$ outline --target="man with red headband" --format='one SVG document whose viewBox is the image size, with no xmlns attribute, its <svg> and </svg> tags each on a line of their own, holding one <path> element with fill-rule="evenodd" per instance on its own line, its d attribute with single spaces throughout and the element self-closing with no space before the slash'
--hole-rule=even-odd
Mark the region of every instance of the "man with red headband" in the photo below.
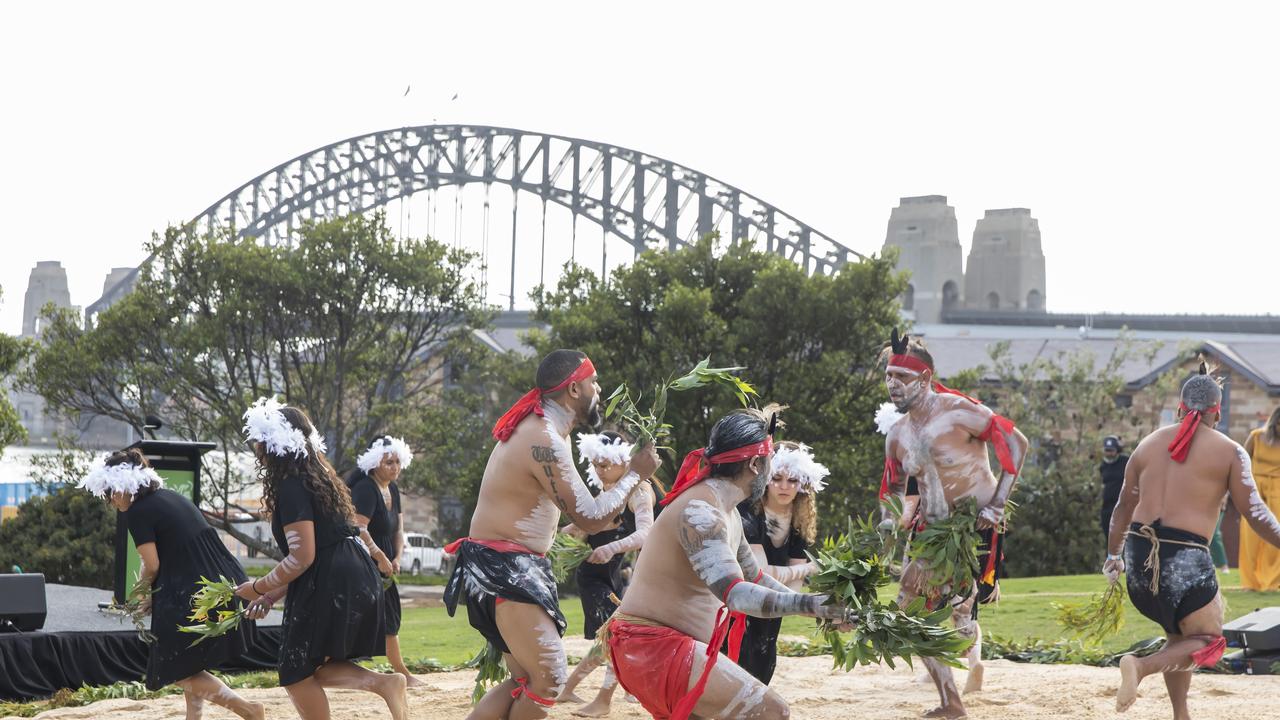
<svg viewBox="0 0 1280 720">
<path fill-rule="evenodd" d="M 760 500 L 770 477 L 773 417 L 756 410 L 739 411 L 722 418 L 712 429 L 708 446 L 687 456 L 672 489 L 661 503 L 666 507 L 656 521 L 641 552 L 626 596 L 603 633 L 619 683 L 639 700 L 654 718 L 682 720 L 693 716 L 711 718 L 786 718 L 789 712 L 783 699 L 736 664 L 743 631 L 742 615 L 767 618 L 798 614 L 845 622 L 850 618 L 847 608 L 824 604 L 828 596 L 797 593 L 762 572 L 745 538 L 737 504 L 746 499 Z M 727 637 L 730 659 L 717 663 L 720 648 Z"/>
<path fill-rule="evenodd" d="M 468 717 L 522 720 L 545 717 L 569 676 L 561 638 L 566 626 L 550 564 L 545 555 L 552 543 L 562 512 L 579 528 L 594 533 L 612 525 L 634 487 L 655 472 L 660 462 L 652 446 L 642 448 L 631 460 L 627 473 L 610 489 L 594 497 L 576 470 L 569 444 L 569 433 L 577 426 L 599 427 L 601 418 L 596 370 L 583 352 L 557 349 L 542 360 L 537 372 L 537 387 L 521 398 L 497 423 L 492 431 L 497 442 L 484 473 L 468 537 L 456 541 L 445 549 L 458 558 L 443 598 L 451 616 L 461 600 L 465 603 L 470 624 L 503 654 L 512 677 L 489 691 Z"/>
<path fill-rule="evenodd" d="M 886 383 L 891 401 L 900 417 L 882 423 L 887 426 L 885 469 L 880 492 L 881 500 L 891 493 L 901 496 L 918 491 L 918 503 L 905 503 L 916 510 L 908 522 L 917 528 L 950 516 L 960 502 L 973 498 L 980 509 L 976 525 L 983 539 L 979 577 L 965 589 L 950 589 L 953 620 L 959 633 L 975 640 L 968 654 L 969 672 L 965 692 L 981 689 L 983 670 L 981 662 L 981 630 L 977 622 L 978 604 L 996 599 L 998 576 L 1003 557 L 1002 530 L 1005 508 L 1029 446 L 1025 437 L 1007 420 L 973 398 L 946 387 L 935 379 L 933 359 L 920 339 L 900 337 L 895 329 L 887 354 Z M 924 717 L 959 718 L 967 715 L 950 668 L 934 658 L 922 659 L 939 693 L 941 704 Z M 904 568 L 898 602 L 904 607 L 926 591 L 932 569 L 914 560 Z M 988 457 L 988 443 L 994 449 L 1002 471 L 999 481 L 992 472 Z M 933 602 L 948 601 L 945 597 L 929 598 Z"/>
<path fill-rule="evenodd" d="M 1143 658 L 1127 655 L 1120 660 L 1121 682 L 1117 695 L 1117 711 L 1125 711 L 1134 703 L 1140 682 L 1150 674 L 1163 673 L 1176 720 L 1188 720 L 1187 694 L 1194 668 L 1215 666 L 1226 648 L 1222 632 L 1224 610 L 1208 542 L 1214 531 L 1225 494 L 1260 537 L 1280 547 L 1280 525 L 1260 497 L 1252 476 L 1250 457 L 1240 445 L 1213 428 L 1220 420 L 1221 389 L 1202 362 L 1199 371 L 1182 386 L 1179 423 L 1158 429 L 1141 441 L 1129 459 L 1119 500 L 1112 516 L 1104 573 L 1113 582 L 1126 571 L 1128 595 L 1135 608 L 1166 631 L 1166 646 L 1159 652 Z"/>
</svg>

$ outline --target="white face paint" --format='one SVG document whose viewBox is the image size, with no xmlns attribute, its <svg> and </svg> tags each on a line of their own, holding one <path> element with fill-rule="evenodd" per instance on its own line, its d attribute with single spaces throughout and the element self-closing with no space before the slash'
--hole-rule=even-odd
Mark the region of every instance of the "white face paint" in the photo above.
<svg viewBox="0 0 1280 720">
<path fill-rule="evenodd" d="M 922 373 L 904 368 L 892 367 L 886 374 L 886 387 L 889 393 L 890 399 L 897 411 L 905 413 L 917 402 L 927 389 L 928 385 Z"/>
</svg>

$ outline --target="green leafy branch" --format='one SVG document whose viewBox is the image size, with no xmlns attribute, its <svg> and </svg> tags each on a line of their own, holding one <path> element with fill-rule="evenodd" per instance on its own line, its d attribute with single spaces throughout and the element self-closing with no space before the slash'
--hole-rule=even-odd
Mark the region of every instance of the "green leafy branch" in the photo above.
<svg viewBox="0 0 1280 720">
<path fill-rule="evenodd" d="M 1056 602 L 1051 603 L 1057 622 L 1090 645 L 1097 645 L 1118 632 L 1124 626 L 1124 603 L 1127 592 L 1125 582 L 1122 577 L 1109 585 L 1103 593 L 1093 595 L 1086 603 L 1065 604 Z"/>
<path fill-rule="evenodd" d="M 669 380 L 655 388 L 653 403 L 647 412 L 639 410 L 642 394 L 633 394 L 631 389 L 624 383 L 618 386 L 608 398 L 605 413 L 606 418 L 621 422 L 636 439 L 634 453 L 647 444 L 651 444 L 657 448 L 667 448 L 661 444 L 670 435 L 671 425 L 664 422 L 669 391 L 685 391 L 712 385 L 718 385 L 730 388 L 744 408 L 751 397 L 758 396 L 757 390 L 733 373 L 746 369 L 742 367 L 710 368 L 710 357 L 699 362 L 688 374 Z"/>
<path fill-rule="evenodd" d="M 199 589 L 192 595 L 192 614 L 187 618 L 198 624 L 187 626 L 179 626 L 179 631 L 199 635 L 192 643 L 192 648 L 207 639 L 220 637 L 239 627 L 245 613 L 245 608 L 238 605 L 235 593 L 237 585 L 223 575 L 217 581 L 202 577 L 198 583 Z"/>
<path fill-rule="evenodd" d="M 127 595 L 124 603 L 112 604 L 111 609 L 121 613 L 131 621 L 143 642 L 149 644 L 155 642 L 156 638 L 150 631 L 145 619 L 150 611 L 150 601 L 157 589 L 152 584 L 153 578 L 146 578 L 139 572 L 135 577 L 135 582 Z"/>
<path fill-rule="evenodd" d="M 981 540 L 977 527 L 977 501 L 971 498 L 958 504 L 948 517 L 929 521 L 927 527 L 916 534 L 909 550 L 910 559 L 921 563 L 928 569 L 925 591 L 926 596 L 937 598 L 945 593 L 953 597 L 962 597 L 967 595 L 980 570 L 978 555 Z"/>
<path fill-rule="evenodd" d="M 564 582 L 570 573 L 590 556 L 593 550 L 587 543 L 566 533 L 561 532 L 556 534 L 548 555 L 552 565 L 553 575 L 557 582 Z"/>
</svg>

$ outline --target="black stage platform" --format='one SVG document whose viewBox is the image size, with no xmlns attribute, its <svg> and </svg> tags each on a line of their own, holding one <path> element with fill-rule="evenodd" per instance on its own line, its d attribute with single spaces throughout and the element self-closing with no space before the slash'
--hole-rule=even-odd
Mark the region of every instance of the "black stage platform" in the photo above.
<svg viewBox="0 0 1280 720">
<path fill-rule="evenodd" d="M 24 700 L 48 697 L 61 688 L 76 689 L 83 685 L 105 685 L 120 681 L 140 681 L 145 675 L 148 651 L 127 618 L 99 611 L 99 603 L 111 601 L 111 591 L 49 583 L 46 587 L 48 614 L 44 630 L 30 633 L 0 632 L 0 700 Z M 281 636 L 282 612 L 275 610 L 258 623 L 257 642 L 251 653 L 222 668 L 226 670 L 266 670 L 275 668 Z"/>
</svg>

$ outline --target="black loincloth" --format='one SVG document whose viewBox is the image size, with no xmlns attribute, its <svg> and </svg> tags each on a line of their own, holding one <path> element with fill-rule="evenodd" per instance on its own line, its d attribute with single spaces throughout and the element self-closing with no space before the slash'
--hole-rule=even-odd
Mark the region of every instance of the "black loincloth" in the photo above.
<svg viewBox="0 0 1280 720">
<path fill-rule="evenodd" d="M 500 551 L 468 539 L 461 541 L 457 548 L 455 568 L 445 588 L 444 601 L 449 615 L 454 616 L 460 597 L 465 601 L 470 625 L 481 633 L 494 647 L 505 653 L 511 652 L 498 629 L 495 610 L 499 600 L 534 604 L 543 608 L 555 623 L 559 634 L 563 636 L 568 622 L 559 607 L 557 589 L 550 562 L 545 556 L 530 552 Z"/>
<path fill-rule="evenodd" d="M 1208 540 L 1196 534 L 1165 526 L 1157 519 L 1150 526 L 1160 541 L 1158 555 L 1159 576 L 1157 593 L 1152 593 L 1151 586 L 1154 569 L 1146 568 L 1152 545 L 1149 539 L 1138 534 L 1144 526 L 1140 523 L 1131 523 L 1124 552 L 1129 597 L 1134 607 L 1146 617 L 1160 625 L 1166 633 L 1181 634 L 1180 623 L 1187 616 L 1214 601 L 1219 590 L 1215 567 L 1207 547 Z M 1193 543 L 1194 546 L 1176 543 Z"/>
</svg>

